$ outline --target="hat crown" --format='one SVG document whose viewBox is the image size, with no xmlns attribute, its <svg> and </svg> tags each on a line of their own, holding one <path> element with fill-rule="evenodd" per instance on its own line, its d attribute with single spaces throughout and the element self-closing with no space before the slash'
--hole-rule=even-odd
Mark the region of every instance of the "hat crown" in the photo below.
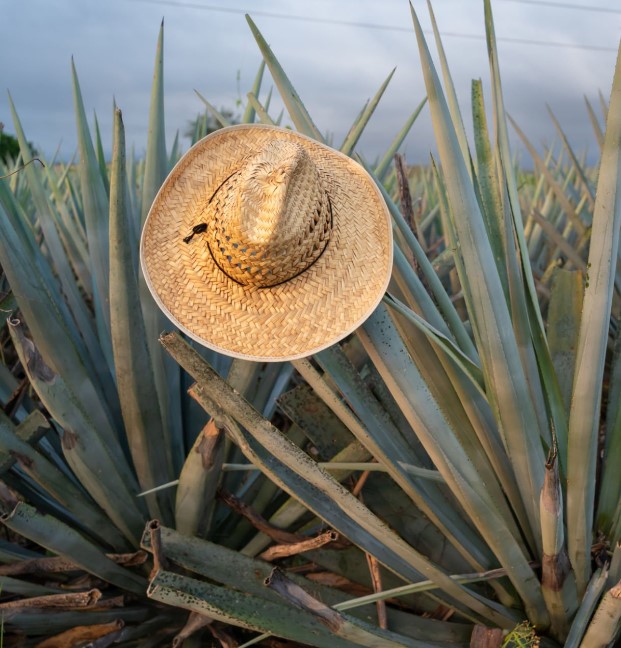
<svg viewBox="0 0 621 648">
<path fill-rule="evenodd" d="M 211 199 L 208 235 L 209 248 L 215 261 L 222 271 L 237 283 L 248 286 L 267 287 L 278 285 L 301 274 L 320 257 L 328 243 L 332 224 L 331 205 L 317 169 L 304 147 L 294 142 L 283 140 L 272 140 L 256 154 L 245 161 L 240 170 L 227 179 Z"/>
</svg>

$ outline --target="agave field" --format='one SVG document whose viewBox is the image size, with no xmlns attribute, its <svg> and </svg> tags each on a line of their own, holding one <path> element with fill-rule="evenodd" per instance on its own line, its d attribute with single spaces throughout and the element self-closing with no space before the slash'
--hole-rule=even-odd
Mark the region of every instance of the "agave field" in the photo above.
<svg viewBox="0 0 621 648">
<path fill-rule="evenodd" d="M 433 14 L 440 69 L 436 70 L 414 9 L 412 39 L 417 39 L 425 87 L 412 90 L 412 114 L 378 161 L 359 158 L 355 147 L 391 79 L 364 106 L 339 149 L 358 160 L 374 177 L 394 218 L 394 269 L 388 292 L 369 320 L 343 342 L 306 359 L 283 363 L 257 363 L 220 356 L 175 333 L 152 300 L 139 270 L 137 241 L 155 193 L 182 152 L 177 141 L 167 150 L 164 137 L 163 30 L 158 40 L 146 157 L 127 156 L 121 110 L 116 109 L 112 161 L 105 161 L 98 126 L 89 127 L 75 67 L 73 82 L 79 149 L 73 162 L 35 161 L 15 106 L 12 125 L 20 144 L 20 157 L 0 169 L 0 519 L 0 619 L 2 646 L 264 646 L 375 647 L 560 646 L 594 648 L 614 645 L 621 625 L 621 276 L 618 269 L 621 192 L 621 67 L 618 63 L 610 97 L 584 105 L 600 148 L 598 165 L 587 167 L 555 120 L 558 142 L 543 151 L 529 143 L 527 125 L 514 124 L 505 110 L 490 2 L 484 0 L 491 91 L 486 112 L 481 82 L 472 82 L 472 133 L 466 133 Z M 275 55 L 251 19 L 247 21 L 263 57 L 241 121 L 286 125 L 325 142 Z M 397 151 L 422 109 L 431 112 L 438 153 L 428 167 L 407 168 Z M 531 172 L 518 169 L 509 147 L 508 130 L 516 131 L 535 164 Z M 226 121 L 202 96 L 207 110 L 196 123 L 195 141 L 203 136 L 208 117 Z M 273 117 L 267 71 L 287 110 Z"/>
</svg>

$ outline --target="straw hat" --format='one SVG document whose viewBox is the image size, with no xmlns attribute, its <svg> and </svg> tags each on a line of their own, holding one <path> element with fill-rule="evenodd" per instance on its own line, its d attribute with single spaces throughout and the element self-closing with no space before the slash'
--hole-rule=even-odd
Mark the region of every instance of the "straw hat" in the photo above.
<svg viewBox="0 0 621 648">
<path fill-rule="evenodd" d="M 362 324 L 379 302 L 387 286 L 392 266 L 392 233 L 390 214 L 374 181 L 361 166 L 343 154 L 293 131 L 262 125 L 240 125 L 217 130 L 193 146 L 176 165 L 158 193 L 145 222 L 141 243 L 141 264 L 148 286 L 161 309 L 182 331 L 205 346 L 231 356 L 253 360 L 280 361 L 308 356 L 337 342 Z"/>
</svg>

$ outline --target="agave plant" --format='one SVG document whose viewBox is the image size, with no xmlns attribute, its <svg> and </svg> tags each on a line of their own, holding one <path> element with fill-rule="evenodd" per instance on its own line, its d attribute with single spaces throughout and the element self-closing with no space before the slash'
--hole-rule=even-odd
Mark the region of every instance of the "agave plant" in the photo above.
<svg viewBox="0 0 621 648">
<path fill-rule="evenodd" d="M 395 261 L 389 292 L 368 321 L 345 341 L 311 357 L 279 365 L 232 360 L 196 346 L 174 332 L 159 336 L 166 324 L 141 279 L 137 261 L 138 233 L 158 188 L 179 155 L 178 139 L 168 153 L 164 142 L 163 31 L 158 42 L 146 160 L 126 159 L 121 111 L 115 110 L 113 158 L 107 166 L 97 126 L 93 140 L 73 67 L 79 165 L 51 161 L 37 168 L 15 109 L 13 116 L 21 153 L 0 184 L 1 309 L 10 314 L 2 330 L 0 444 L 4 538 L 0 545 L 3 632 L 6 645 L 178 645 L 445 646 L 604 646 L 613 644 L 621 621 L 621 502 L 618 314 L 619 158 L 621 150 L 621 66 L 617 67 L 603 129 L 591 103 L 586 106 L 601 147 L 599 169 L 589 169 L 573 151 L 555 117 L 561 144 L 540 154 L 514 124 L 534 160 L 535 172 L 524 175 L 512 158 L 489 0 L 484 0 L 494 119 L 490 135 L 480 81 L 472 84 L 473 145 L 465 132 L 446 57 L 431 13 L 443 79 L 441 83 L 413 8 L 412 17 L 439 154 L 426 169 L 407 169 L 395 155 L 425 102 L 419 104 L 380 160 L 370 163 L 356 155 L 356 145 L 391 77 L 361 111 L 339 149 L 359 160 L 376 179 L 394 219 Z M 242 122 L 285 123 L 318 140 L 325 140 L 255 24 L 247 19 L 264 59 L 249 95 Z M 261 90 L 266 65 L 289 114 L 270 117 L 270 94 Z M 201 96 L 209 115 L 225 125 L 227 119 Z"/>
</svg>

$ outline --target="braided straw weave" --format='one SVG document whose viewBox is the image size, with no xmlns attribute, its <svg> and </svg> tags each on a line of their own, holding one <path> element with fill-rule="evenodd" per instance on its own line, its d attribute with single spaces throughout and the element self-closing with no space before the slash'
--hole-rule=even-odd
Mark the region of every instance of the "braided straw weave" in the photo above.
<svg viewBox="0 0 621 648">
<path fill-rule="evenodd" d="M 148 286 L 161 309 L 185 333 L 207 347 L 235 357 L 258 360 L 281 361 L 310 355 L 338 341 L 358 327 L 373 311 L 387 287 L 392 265 L 392 239 L 390 214 L 374 182 L 360 165 L 337 151 L 293 131 L 262 125 L 239 125 L 216 131 L 193 146 L 175 166 L 155 199 L 144 226 L 141 243 L 141 264 Z M 207 225 L 190 237 L 196 225 Z"/>
</svg>

